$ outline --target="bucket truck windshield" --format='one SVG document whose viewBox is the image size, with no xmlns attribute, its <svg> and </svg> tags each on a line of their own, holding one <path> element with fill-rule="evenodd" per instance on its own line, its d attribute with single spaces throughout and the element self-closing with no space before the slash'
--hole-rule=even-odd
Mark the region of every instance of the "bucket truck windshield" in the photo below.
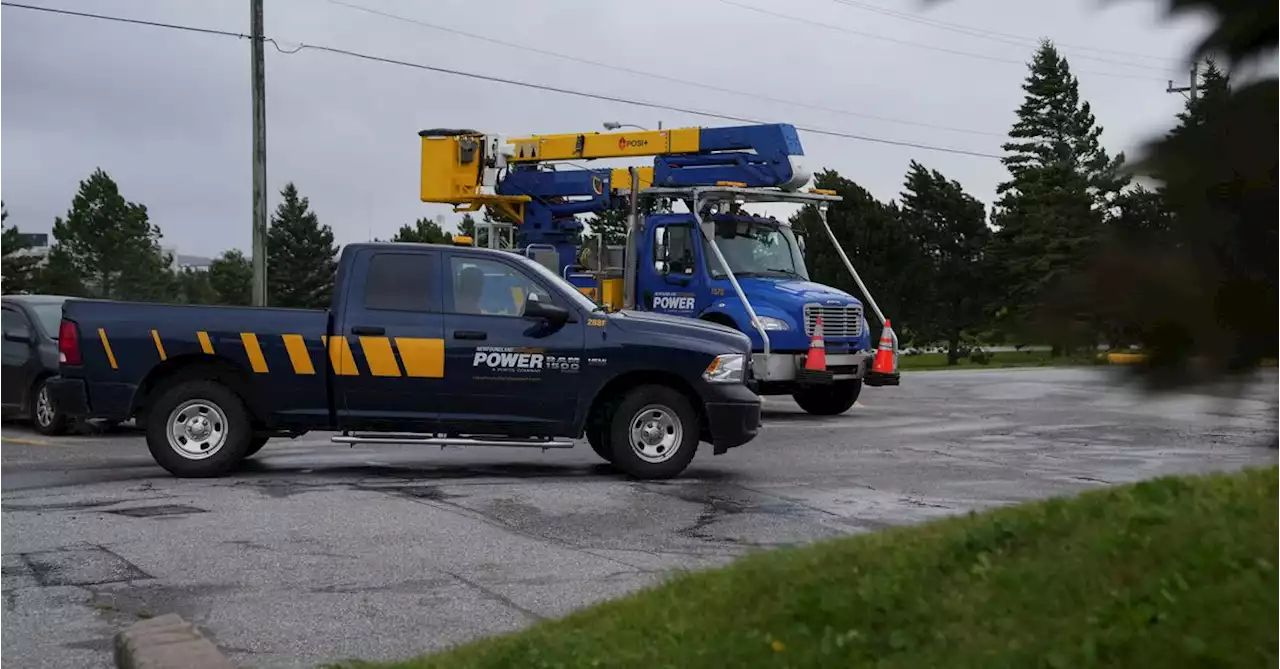
<svg viewBox="0 0 1280 669">
<path fill-rule="evenodd" d="M 738 219 L 726 219 L 714 221 L 714 237 L 717 245 L 736 276 L 809 278 L 797 240 L 790 227 L 773 221 Z M 704 239 L 704 252 L 712 278 L 724 278 L 727 274 Z"/>
</svg>

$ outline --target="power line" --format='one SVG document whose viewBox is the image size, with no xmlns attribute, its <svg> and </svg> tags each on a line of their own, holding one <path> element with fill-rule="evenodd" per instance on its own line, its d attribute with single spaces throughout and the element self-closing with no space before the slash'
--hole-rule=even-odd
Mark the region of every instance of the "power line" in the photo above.
<svg viewBox="0 0 1280 669">
<path fill-rule="evenodd" d="M 790 21 L 891 43 L 981 60 L 1019 65 L 1025 67 L 1027 63 L 1016 59 L 994 56 L 895 38 L 869 32 L 856 30 L 836 25 L 815 21 L 729 0 L 718 0 L 719 2 L 750 11 Z M 1078 73 L 1117 78 L 1150 81 L 1165 81 L 1165 79 L 1142 75 L 1132 75 L 1108 72 L 1079 70 Z"/>
<path fill-rule="evenodd" d="M 808 109 L 905 125 L 970 134 L 1004 138 L 1008 134 L 893 118 L 780 98 L 672 76 L 617 65 L 508 41 L 484 35 L 473 33 L 339 0 L 327 0 L 331 4 L 464 37 L 588 65 L 714 91 Z"/>
<path fill-rule="evenodd" d="M 306 50 L 320 51 L 367 61 L 394 65 L 444 74 L 585 98 L 745 123 L 760 124 L 767 122 L 752 118 L 590 92 L 417 63 L 316 44 L 300 44 L 293 50 L 283 49 L 273 38 L 263 40 L 271 43 L 280 53 L 293 54 Z M 1000 159 L 999 155 L 988 153 L 899 140 L 895 140 L 806 126 L 795 125 L 796 129 L 815 134 L 866 142 L 983 158 Z M 24 5 L 3 1 L 0 5 L 84 17 L 242 38 L 249 38 L 244 34 L 111 16 L 77 12 Z"/>
<path fill-rule="evenodd" d="M 1021 46 L 1036 46 L 1040 39 L 954 23 L 885 8 L 853 0 L 831 0 L 838 4 L 929 26 L 994 41 Z M 1134 52 L 1071 44 L 1054 40 L 1055 45 L 1069 50 L 1094 52 L 1163 62 L 1167 64 L 1180 63 L 1177 59 Z M 1151 66 L 1077 54 L 1076 58 L 1095 60 L 1102 62 L 1155 70 L 1163 72 L 1168 69 Z"/>
<path fill-rule="evenodd" d="M 327 46 L 304 44 L 297 50 L 316 50 L 379 63 L 390 64 L 468 78 L 593 99 L 738 122 L 760 124 L 768 122 L 752 118 L 621 97 L 511 79 L 422 64 Z M 999 155 L 982 152 L 867 136 L 799 125 L 794 125 L 797 129 L 816 134 L 869 142 L 979 157 L 999 159 Z"/>
<path fill-rule="evenodd" d="M 183 25 L 135 19 L 46 7 L 4 1 L 0 2 L 1 6 L 72 16 L 155 27 L 207 34 L 249 39 L 249 34 Z"/>
</svg>

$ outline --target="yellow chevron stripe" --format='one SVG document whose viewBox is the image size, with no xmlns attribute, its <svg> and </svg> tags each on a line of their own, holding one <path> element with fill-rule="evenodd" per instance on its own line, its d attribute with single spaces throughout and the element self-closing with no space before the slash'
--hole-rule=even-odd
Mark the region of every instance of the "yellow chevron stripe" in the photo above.
<svg viewBox="0 0 1280 669">
<path fill-rule="evenodd" d="M 118 366 L 107 336 L 104 328 L 98 328 L 98 333 L 110 365 L 113 370 L 118 370 Z"/>
<path fill-rule="evenodd" d="M 167 360 L 166 354 L 157 330 L 152 329 L 151 334 L 161 362 Z"/>
<path fill-rule="evenodd" d="M 396 337 L 395 341 L 406 375 L 410 377 L 425 378 L 444 378 L 444 339 Z"/>
<path fill-rule="evenodd" d="M 214 352 L 210 338 L 207 332 L 198 330 L 197 335 L 203 353 L 208 354 L 214 354 Z"/>
<path fill-rule="evenodd" d="M 371 374 L 380 377 L 401 377 L 400 368 L 388 337 L 366 336 L 360 336 L 359 341 Z"/>
<path fill-rule="evenodd" d="M 322 336 L 322 341 L 329 352 L 331 365 L 336 375 L 358 376 L 359 374 L 348 340 L 345 336 L 340 336 L 331 340 L 326 336 Z"/>
<path fill-rule="evenodd" d="M 298 334 L 283 334 L 283 340 L 295 373 L 305 375 L 315 375 L 315 370 L 303 337 Z"/>
<path fill-rule="evenodd" d="M 255 373 L 268 373 L 268 366 L 255 333 L 243 332 L 240 335 L 252 368 Z"/>
</svg>

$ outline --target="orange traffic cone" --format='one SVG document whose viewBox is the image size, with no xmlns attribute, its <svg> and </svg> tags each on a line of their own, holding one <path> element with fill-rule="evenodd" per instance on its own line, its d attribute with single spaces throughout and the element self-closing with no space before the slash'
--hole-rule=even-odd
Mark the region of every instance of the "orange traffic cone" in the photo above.
<svg viewBox="0 0 1280 669">
<path fill-rule="evenodd" d="M 821 315 L 817 315 L 816 321 L 808 352 L 805 358 L 804 365 L 798 376 L 799 380 L 811 383 L 830 383 L 832 379 L 831 373 L 827 370 L 822 320 Z"/>
<path fill-rule="evenodd" d="M 866 379 L 867 384 L 872 386 L 899 385 L 900 376 L 897 371 L 896 338 L 892 330 L 890 321 L 886 318 L 872 368 Z"/>
</svg>

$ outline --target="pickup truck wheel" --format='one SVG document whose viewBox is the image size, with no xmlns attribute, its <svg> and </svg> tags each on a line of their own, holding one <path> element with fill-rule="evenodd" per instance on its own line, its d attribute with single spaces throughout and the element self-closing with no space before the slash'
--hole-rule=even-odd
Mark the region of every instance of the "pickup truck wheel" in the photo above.
<svg viewBox="0 0 1280 669">
<path fill-rule="evenodd" d="M 596 454 L 606 461 L 612 461 L 612 454 L 610 445 L 608 441 L 608 435 L 605 426 L 589 426 L 586 431 L 586 437 L 589 445 Z"/>
<path fill-rule="evenodd" d="M 254 436 L 249 414 L 240 398 L 223 384 L 205 380 L 181 381 L 161 392 L 148 413 L 147 428 L 148 447 L 158 464 L 175 476 L 196 478 L 218 476 L 231 471 L 246 457 Z"/>
<path fill-rule="evenodd" d="M 45 378 L 38 380 L 33 388 L 30 402 L 31 420 L 33 425 L 38 432 L 44 435 L 52 436 L 65 434 L 68 426 L 67 416 L 58 411 L 50 395 Z"/>
<path fill-rule="evenodd" d="M 694 456 L 699 440 L 699 426 L 696 412 L 687 398 L 678 391 L 665 386 L 649 385 L 633 389 L 617 404 L 609 421 L 608 441 L 612 452 L 611 462 L 626 473 L 640 479 L 661 479 L 674 477 L 685 469 Z"/>
<path fill-rule="evenodd" d="M 859 379 L 851 381 L 840 381 L 828 386 L 812 386 L 801 389 L 793 394 L 793 398 L 801 408 L 810 414 L 817 415 L 837 415 L 843 413 L 853 406 L 860 394 L 862 383 Z"/>
</svg>

